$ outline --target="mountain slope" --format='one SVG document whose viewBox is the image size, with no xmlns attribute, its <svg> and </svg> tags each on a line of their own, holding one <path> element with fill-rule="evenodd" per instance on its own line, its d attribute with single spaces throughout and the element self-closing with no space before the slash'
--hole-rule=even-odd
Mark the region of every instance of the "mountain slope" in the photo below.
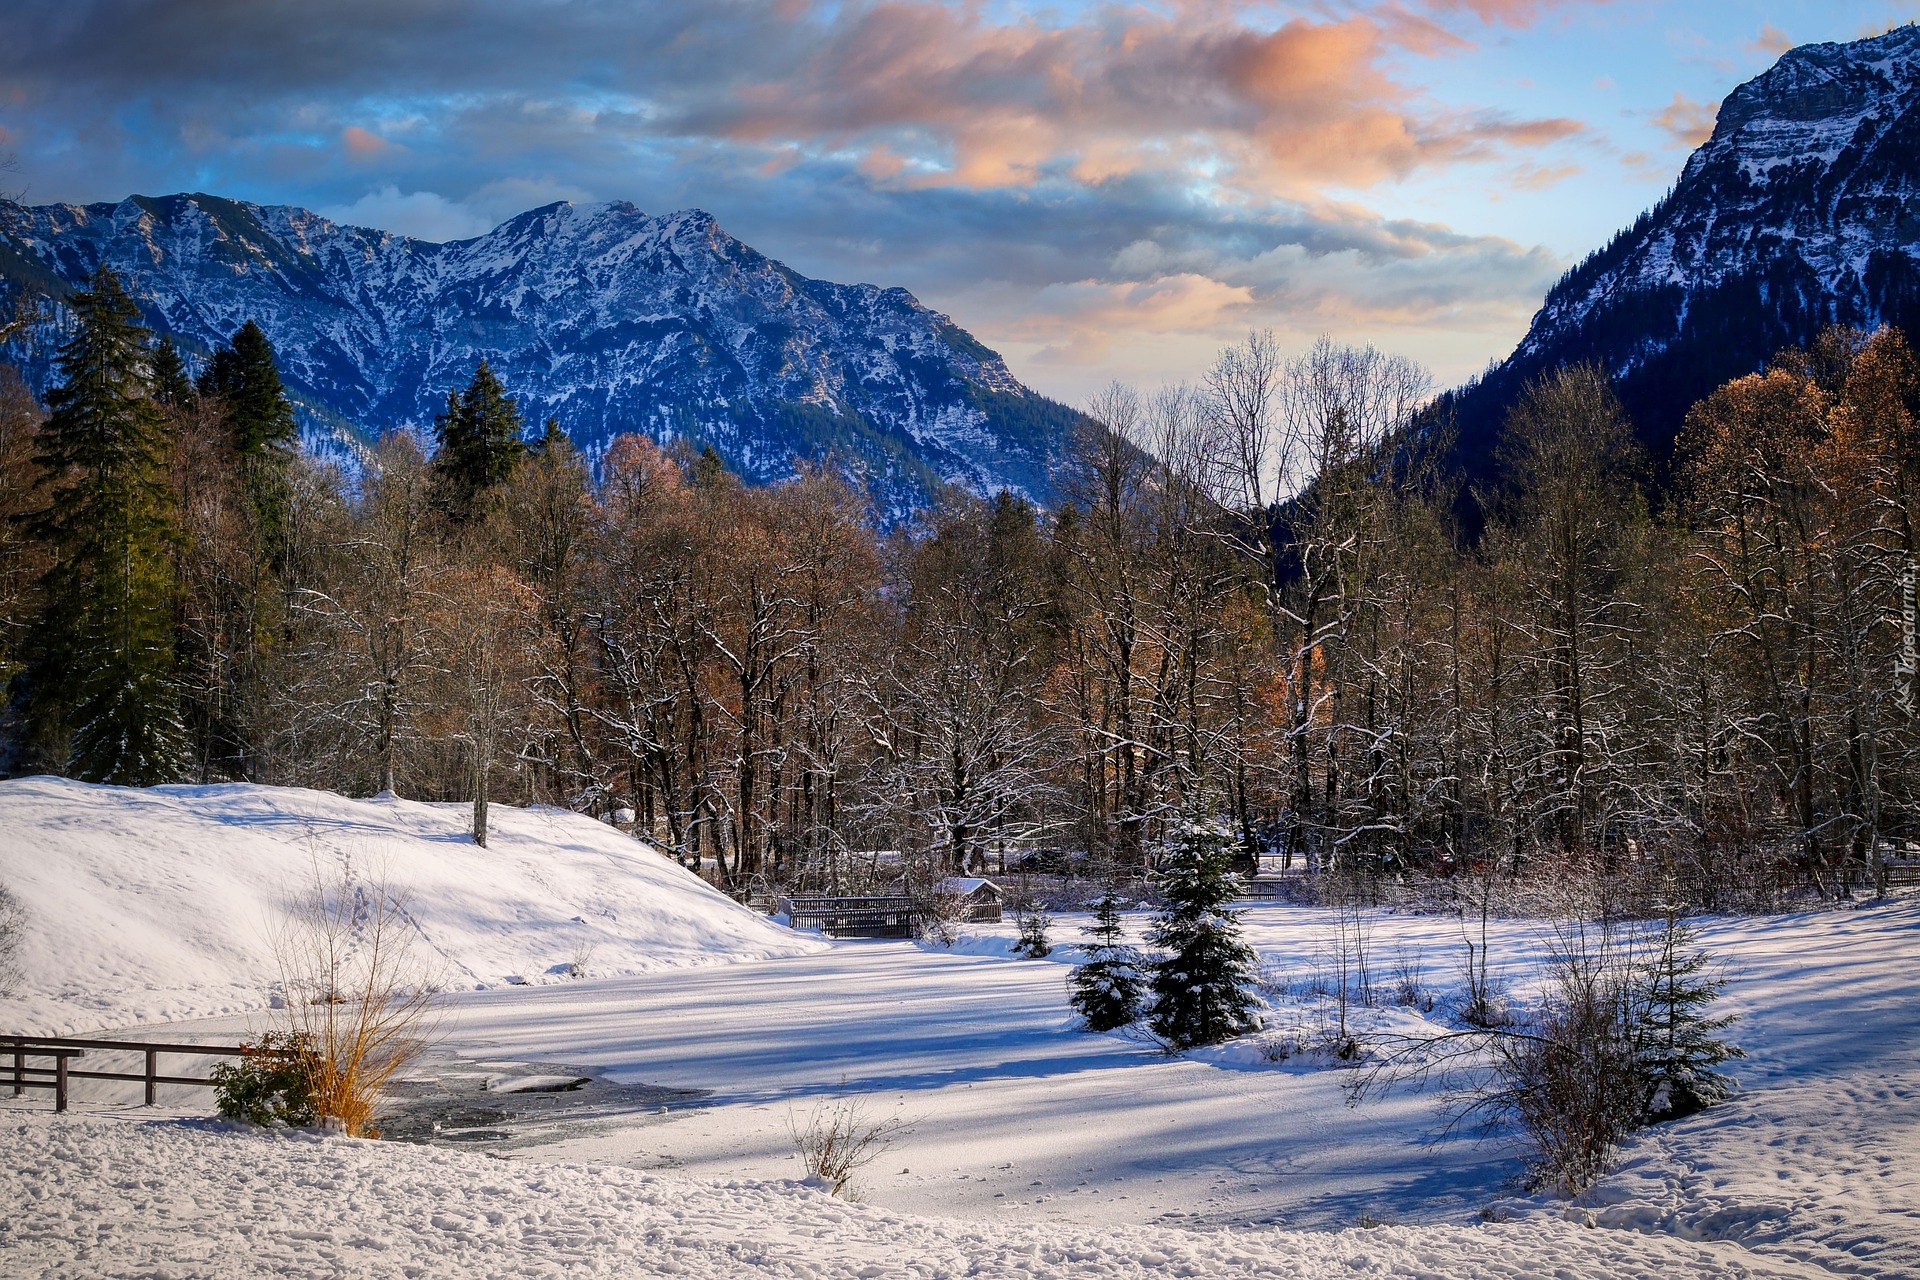
<svg viewBox="0 0 1920 1280">
<path fill-rule="evenodd" d="M 485 356 L 522 401 L 531 432 L 550 414 L 590 453 L 627 430 L 712 444 L 742 474 L 762 482 L 790 474 L 794 459 L 838 455 L 863 470 L 891 514 L 903 514 L 943 481 L 985 493 L 1007 488 L 1044 500 L 1049 467 L 1075 414 L 1023 388 L 996 354 L 903 289 L 813 281 L 739 242 L 697 209 L 655 218 L 626 203 L 552 205 L 520 215 L 478 238 L 441 245 L 337 223 L 305 210 L 188 194 L 84 206 L 0 204 L 0 275 L 12 288 L 71 289 L 105 261 L 126 276 L 150 323 L 192 351 L 206 351 L 253 317 L 272 338 L 315 447 L 343 447 L 395 427 L 429 428 L 447 396 Z M 15 351 L 39 390 L 51 379 L 49 332 L 32 349 Z"/>
<path fill-rule="evenodd" d="M 1439 410 L 1456 414 L 1462 459 L 1471 475 L 1488 475 L 1502 417 L 1530 378 L 1565 363 L 1596 360 L 1613 375 L 1644 442 L 1658 460 L 1666 458 L 1689 406 L 1727 379 L 1754 371 L 1782 347 L 1807 344 L 1828 324 L 1911 326 L 1920 319 L 1920 28 L 1908 26 L 1868 40 L 1798 47 L 1724 99 L 1712 137 L 1690 157 L 1670 195 L 1556 284 L 1512 357 L 1475 383 L 1443 399 Z"/>
</svg>

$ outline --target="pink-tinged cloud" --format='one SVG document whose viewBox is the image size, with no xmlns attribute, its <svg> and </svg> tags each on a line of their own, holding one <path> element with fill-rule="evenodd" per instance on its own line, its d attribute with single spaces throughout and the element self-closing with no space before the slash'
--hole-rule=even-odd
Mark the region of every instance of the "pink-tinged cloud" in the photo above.
<svg viewBox="0 0 1920 1280">
<path fill-rule="evenodd" d="M 357 161 L 366 161 L 376 159 L 398 148 L 396 144 L 368 130 L 356 125 L 350 125 L 342 130 L 341 139 L 342 147 L 348 158 Z"/>
<path fill-rule="evenodd" d="M 1548 189 L 1576 175 L 1581 171 L 1580 166 L 1569 164 L 1565 165 L 1541 166 L 1522 164 L 1508 172 L 1508 186 L 1518 190 L 1534 191 Z"/>
<path fill-rule="evenodd" d="M 1364 186 L 1407 175 L 1418 168 L 1535 149 L 1579 132 L 1580 124 L 1564 119 L 1517 120 L 1434 108 L 1385 69 L 1391 57 L 1442 53 L 1460 41 L 1433 23 L 1398 9 L 1328 20 L 1295 18 L 1269 31 L 1188 10 L 1177 19 L 1133 11 L 1106 13 L 1070 26 L 988 19 L 980 8 L 884 2 L 843 11 L 809 56 L 782 73 L 711 97 L 682 99 L 679 127 L 735 141 L 859 152 L 870 178 L 982 189 L 1025 186 L 1057 173 L 1092 183 L 1143 172 L 1206 172 L 1217 186 L 1255 196 L 1309 195 L 1325 185 Z"/>
<path fill-rule="evenodd" d="M 1530 26 L 1550 11 L 1586 4 L 1603 5 L 1609 0 L 1429 0 L 1427 7 L 1430 11 L 1441 13 L 1471 12 L 1484 24 L 1517 27 Z"/>
<path fill-rule="evenodd" d="M 1783 31 L 1769 22 L 1763 22 L 1760 32 L 1750 45 L 1756 50 L 1777 58 L 1794 47 L 1794 41 Z"/>
<path fill-rule="evenodd" d="M 1700 146 L 1711 136 L 1717 120 L 1718 107 L 1712 104 L 1693 101 L 1677 91 L 1671 102 L 1652 116 L 1652 122 L 1677 142 L 1691 148 Z"/>
<path fill-rule="evenodd" d="M 1242 325 L 1257 301 L 1252 288 L 1193 273 L 1176 273 L 1145 280 L 1106 282 L 1087 280 L 1048 285 L 1033 295 L 1021 323 L 1009 327 L 1010 335 L 1021 341 L 1041 344 L 1034 358 L 1042 363 L 1060 365 L 1090 365 L 1104 362 L 1117 335 L 1226 332 Z"/>
</svg>

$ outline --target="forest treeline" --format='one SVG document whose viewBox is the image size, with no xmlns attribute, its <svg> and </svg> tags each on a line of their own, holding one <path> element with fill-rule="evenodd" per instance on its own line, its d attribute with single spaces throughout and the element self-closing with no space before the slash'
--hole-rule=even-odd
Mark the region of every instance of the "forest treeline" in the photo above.
<svg viewBox="0 0 1920 1280">
<path fill-rule="evenodd" d="M 1531 384 L 1507 420 L 1499 490 L 1466 494 L 1404 446 L 1431 385 L 1410 361 L 1324 342 L 1290 359 L 1264 334 L 1225 350 L 1198 385 L 1102 392 L 1067 448 L 1053 508 L 953 493 L 908 529 L 880 530 L 856 477 L 815 464 L 775 487 L 744 486 L 712 451 L 625 435 L 589 460 L 556 428 L 528 432 L 510 391 L 483 364 L 438 421 L 432 454 L 409 432 L 386 434 L 351 476 L 304 456 L 268 341 L 251 323 L 199 371 L 145 331 L 118 281 L 104 271 L 68 302 L 58 385 L 40 406 L 12 370 L 0 380 L 0 662 L 10 683 L 9 768 L 133 784 L 234 779 L 471 802 L 482 841 L 488 799 L 635 813 L 640 830 L 730 885 L 859 886 L 882 849 L 952 867 L 1071 852 L 1108 868 L 1148 865 L 1180 824 L 1216 823 L 1244 849 L 1363 874 L 1663 869 L 1707 907 L 1869 886 L 1912 831 L 1915 785 L 1914 503 L 1920 476 L 1920 367 L 1898 333 L 1838 331 L 1718 390 L 1689 414 L 1669 489 L 1655 493 L 1608 380 L 1592 367 L 1565 367 Z"/>
</svg>

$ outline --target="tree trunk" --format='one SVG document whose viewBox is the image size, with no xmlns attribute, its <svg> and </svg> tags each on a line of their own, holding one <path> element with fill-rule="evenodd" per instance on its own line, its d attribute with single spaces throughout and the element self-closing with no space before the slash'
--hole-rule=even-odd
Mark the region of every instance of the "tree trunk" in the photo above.
<svg viewBox="0 0 1920 1280">
<path fill-rule="evenodd" d="M 476 845 L 485 848 L 488 842 L 488 760 L 490 753 L 483 745 L 476 743 L 475 752 L 475 779 L 472 823 L 473 835 Z"/>
</svg>

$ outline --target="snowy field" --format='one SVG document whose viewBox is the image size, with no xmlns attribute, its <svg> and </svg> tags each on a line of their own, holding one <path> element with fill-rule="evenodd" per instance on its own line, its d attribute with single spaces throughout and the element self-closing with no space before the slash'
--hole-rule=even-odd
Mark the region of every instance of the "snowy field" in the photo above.
<svg viewBox="0 0 1920 1280">
<path fill-rule="evenodd" d="M 56 1121 L 43 1098 L 0 1102 L 0 1141 L 15 1158 L 0 1175 L 0 1270 L 9 1276 L 447 1275 L 930 1276 L 1920 1276 L 1920 899 L 1851 911 L 1701 923 L 1705 942 L 1728 961 L 1742 1091 L 1725 1107 L 1642 1135 L 1580 1206 L 1516 1194 L 1517 1152 L 1505 1139 L 1432 1141 L 1442 1122 L 1434 1098 L 1405 1093 L 1349 1108 L 1340 1069 L 1310 1058 L 1271 1064 L 1246 1044 L 1170 1060 L 1142 1042 L 1073 1030 L 1064 987 L 1070 948 L 1043 962 L 1008 957 L 1012 928 L 977 930 L 950 953 L 898 942 L 819 944 L 745 915 L 650 853 L 664 877 L 617 908 L 634 950 L 627 976 L 459 991 L 449 997 L 445 1036 L 422 1075 L 490 1080 L 578 1072 L 610 1099 L 624 1086 L 654 1086 L 672 1105 L 603 1109 L 579 1123 L 486 1122 L 433 1148 L 252 1132 L 95 1101 Z M 911 1126 L 856 1182 L 865 1204 L 847 1205 L 798 1182 L 788 1117 L 847 1096 Z M 1300 993 L 1333 934 L 1332 912 L 1259 904 L 1245 914 L 1284 1022 L 1317 1017 L 1317 1001 Z M 1458 984 L 1459 922 L 1442 918 L 1373 916 L 1373 963 L 1385 975 L 1405 955 L 1442 998 Z M 675 934 L 646 922 L 645 911 L 707 913 L 737 933 L 726 947 L 665 949 Z M 1521 1000 L 1543 944 L 1536 925 L 1495 924 L 1495 947 Z M 570 865 L 635 847 L 595 824 L 562 818 Z M 262 1004 L 166 1028 L 168 1036 L 226 1038 L 265 1019 Z M 556 815 L 501 814 L 522 849 L 501 859 L 509 870 L 537 863 L 535 826 Z M 405 821 L 457 832 L 457 811 L 388 802 Z M 249 815 L 309 793 L 179 789 L 197 805 L 224 792 L 256 792 Z M 463 920 L 483 919 L 478 861 L 465 865 Z M 542 870 L 561 922 L 577 896 Z M 192 1008 L 202 998 L 186 983 L 163 997 Z M 1082 919 L 1057 921 L 1056 942 L 1071 942 Z M 529 960 L 482 959 L 480 976 Z M 539 953 L 523 938 L 499 957 Z M 127 1008 L 121 1024 L 164 1011 Z"/>
<path fill-rule="evenodd" d="M 1154 1226 L 992 1225 L 848 1204 L 797 1182 L 693 1182 L 626 1169 L 508 1162 L 426 1148 L 264 1133 L 235 1134 L 198 1122 L 150 1123 L 97 1115 L 64 1120 L 0 1112 L 0 1136 L 9 1157 L 0 1180 L 10 1211 L 0 1218 L 0 1263 L 9 1277 L 167 1278 L 230 1277 L 455 1277 L 496 1280 L 518 1277 L 861 1278 L 1104 1280 L 1113 1277 L 1484 1277 L 1586 1280 L 1820 1276 L 1828 1273 L 1789 1260 L 1755 1257 L 1734 1246 L 1587 1228 L 1560 1221 L 1322 1232 L 1194 1231 Z"/>
<path fill-rule="evenodd" d="M 40 776 L 0 782 L 0 877 L 29 913 L 20 996 L 0 1000 L 0 1022 L 47 1034 L 264 1009 L 276 974 L 272 935 L 290 897 L 350 866 L 359 881 L 383 881 L 401 894 L 434 978 L 452 988 L 547 982 L 582 956 L 592 971 L 614 975 L 804 953 L 821 946 L 736 905 L 664 857 L 603 824 L 565 811 L 494 807 L 490 847 L 479 850 L 468 835 L 470 807 L 385 799 L 351 800 L 327 792 L 243 785 L 116 788 Z"/>
</svg>

